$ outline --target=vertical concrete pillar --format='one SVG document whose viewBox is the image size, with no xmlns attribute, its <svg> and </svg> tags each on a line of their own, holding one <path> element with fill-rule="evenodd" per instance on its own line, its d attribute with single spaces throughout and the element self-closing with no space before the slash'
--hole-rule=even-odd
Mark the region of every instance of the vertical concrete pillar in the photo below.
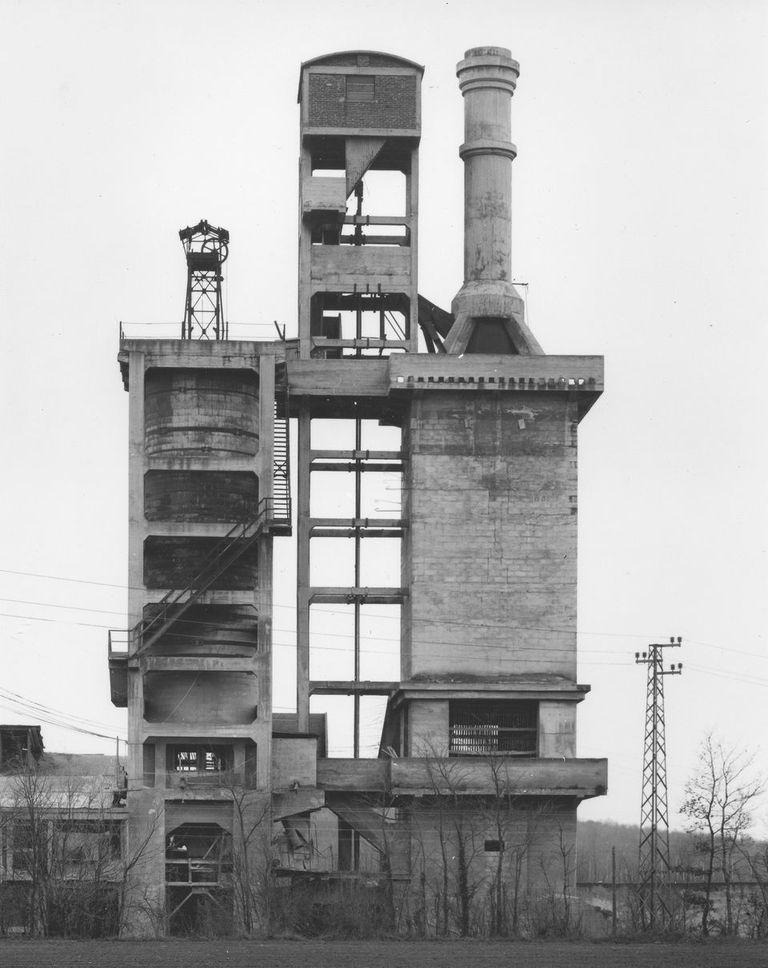
<svg viewBox="0 0 768 968">
<path fill-rule="evenodd" d="M 297 460 L 298 496 L 297 527 L 297 715 L 299 732 L 307 732 L 309 728 L 309 709 L 310 705 L 309 686 L 310 658 L 309 650 L 310 616 L 310 591 L 309 578 L 310 546 L 311 419 L 309 406 L 301 406 L 298 416 L 298 456 Z"/>
<path fill-rule="evenodd" d="M 253 680 L 258 684 L 254 703 L 258 705 L 258 714 L 251 737 L 256 744 L 256 782 L 259 789 L 269 789 L 271 780 L 271 752 L 273 605 L 273 539 L 265 535 L 258 541 L 258 586 L 256 590 L 256 604 L 258 615 L 258 653 L 262 656 L 261 673 Z M 275 413 L 275 356 L 266 354 L 259 357 L 259 498 L 273 500 Z M 243 762 L 243 779 L 245 773 Z"/>
<path fill-rule="evenodd" d="M 146 528 L 144 512 L 144 480 L 146 459 L 145 446 L 145 356 L 143 351 L 130 350 L 129 359 L 130 387 L 129 402 L 129 530 L 128 617 L 129 628 L 134 627 L 143 617 L 145 598 L 143 567 L 143 551 Z M 129 790 L 143 784 L 143 671 L 141 661 L 130 661 L 128 668 L 127 696 L 128 716 L 128 762 Z"/>
</svg>

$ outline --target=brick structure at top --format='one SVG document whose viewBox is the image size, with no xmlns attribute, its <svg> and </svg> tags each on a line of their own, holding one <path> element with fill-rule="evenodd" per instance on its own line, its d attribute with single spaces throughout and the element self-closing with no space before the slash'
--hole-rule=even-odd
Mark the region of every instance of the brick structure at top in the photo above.
<svg viewBox="0 0 768 968">
<path fill-rule="evenodd" d="M 311 74 L 309 80 L 309 125 L 318 127 L 366 129 L 414 129 L 418 126 L 416 77 L 390 74 L 370 74 L 370 80 L 374 87 L 373 100 L 364 101 L 350 100 L 347 96 L 348 78 L 362 78 L 366 75 L 341 74 Z"/>
</svg>

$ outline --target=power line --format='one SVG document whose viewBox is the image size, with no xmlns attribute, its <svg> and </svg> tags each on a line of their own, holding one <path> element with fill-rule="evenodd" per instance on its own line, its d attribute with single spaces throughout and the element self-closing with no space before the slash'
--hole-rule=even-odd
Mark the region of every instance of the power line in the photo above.
<svg viewBox="0 0 768 968">
<path fill-rule="evenodd" d="M 97 623 L 79 622 L 41 616 L 0 612 L 0 616 L 23 620 L 98 629 L 102 631 L 110 631 L 114 627 Z M 768 680 L 752 677 L 743 677 L 733 673 L 713 670 L 691 663 L 690 668 L 712 675 L 762 686 L 768 686 Z M 532 626 L 507 626 L 464 623 L 452 623 L 472 628 L 491 628 L 508 631 L 565 631 L 554 627 Z M 542 648 L 490 643 L 484 643 L 484 649 L 512 651 L 516 654 L 529 652 L 540 653 Z M 597 655 L 612 656 L 619 659 L 622 654 L 617 650 L 601 650 L 578 647 L 577 658 L 584 655 Z M 314 632 L 313 638 L 335 638 L 352 639 L 351 633 L 328 632 Z M 348 648 L 312 644 L 312 651 L 350 653 Z M 365 636 L 361 639 L 370 642 L 389 642 L 399 645 L 400 639 L 377 635 Z M 394 656 L 396 650 L 365 649 L 364 655 Z M 577 636 L 600 634 L 618 638 L 628 638 L 632 633 L 593 633 L 578 631 Z M 578 659 L 582 665 L 610 665 L 627 666 L 628 662 L 621 661 L 613 663 L 595 662 Z M 221 628 L 218 624 L 184 619 L 185 624 L 195 626 Z M 76 608 L 73 606 L 61 606 L 55 603 L 31 602 L 24 603 L 42 607 L 63 608 Z M 420 645 L 443 646 L 445 641 L 437 640 L 421 640 Z M 274 648 L 294 649 L 295 643 L 273 642 Z M 546 651 L 551 655 L 559 653 L 570 654 L 573 649 L 556 649 L 549 647 Z M 279 634 L 295 635 L 295 630 L 276 627 L 272 630 Z M 93 609 L 81 609 L 95 613 L 118 614 L 124 613 Z M 168 637 L 188 638 L 184 633 L 166 632 Z M 755 653 L 742 653 L 758 658 L 765 658 Z M 732 651 L 723 646 L 719 648 L 723 651 Z"/>
<path fill-rule="evenodd" d="M 564 627 L 527 625 L 511 625 L 440 620 L 442 624 L 475 629 L 495 630 L 504 632 L 519 631 L 542 631 L 563 634 L 573 634 L 573 629 Z M 24 600 L 0 598 L 4 602 L 31 605 L 36 607 L 57 608 L 87 612 L 95 614 L 125 615 L 125 610 L 107 610 L 35 600 Z M 6 617 L 44 621 L 59 621 L 63 624 L 79 625 L 109 630 L 111 626 L 90 623 L 70 622 L 25 614 L 0 613 Z M 577 630 L 577 635 L 590 635 L 616 638 L 639 637 L 632 633 L 618 632 L 614 633 L 581 631 Z M 207 622 L 186 618 L 182 620 L 185 625 L 221 629 L 225 626 L 220 623 Z M 349 638 L 353 633 L 325 632 L 314 632 L 314 636 L 323 636 Z M 363 637 L 373 641 L 400 642 L 400 638 L 375 635 Z M 274 632 L 294 634 L 296 629 L 275 627 Z M 619 654 L 611 650 L 579 650 L 592 652 L 596 654 Z M 335 610 L 317 608 L 317 610 L 330 614 L 351 614 Z M 371 615 L 367 617 L 393 620 L 393 616 L 377 615 Z M 443 645 L 443 641 L 426 641 L 422 640 L 421 644 Z M 427 619 L 414 619 L 425 624 L 433 624 Z M 495 646 L 490 643 L 485 647 L 507 648 L 507 646 Z M 572 649 L 553 650 L 548 650 L 570 652 Z M 170 635 L 183 635 L 183 633 L 166 633 Z M 539 652 L 540 647 L 528 650 Z M 276 607 L 293 607 L 276 605 Z"/>
<path fill-rule="evenodd" d="M 0 573 L 39 578 L 105 587 L 118 588 L 124 591 L 147 591 L 144 585 L 135 586 L 103 582 L 94 580 L 12 570 L 0 568 Z M 466 622 L 441 618 L 441 624 L 462 627 L 493 629 L 507 631 L 515 627 L 497 624 L 486 624 Z M 585 630 L 578 634 L 619 638 L 649 638 L 649 633 L 591 631 Z M 572 629 L 544 626 L 517 626 L 522 630 L 570 633 Z M 351 614 L 351 612 L 319 606 L 312 606 L 315 611 L 327 614 Z M 390 614 L 367 613 L 367 618 L 377 618 L 388 621 L 400 621 L 397 617 Z M 274 602 L 272 607 L 296 611 L 296 604 Z M 428 624 L 432 624 L 432 620 L 414 618 L 411 622 Z M 394 605 L 393 608 L 399 608 L 399 605 Z M 370 607 L 363 604 L 363 608 Z"/>
<path fill-rule="evenodd" d="M 49 714 L 68 718 L 79 723 L 104 729 L 109 728 L 105 723 L 76 715 L 39 703 L 20 694 L 4 688 L 0 688 L 0 697 L 15 702 L 27 703 L 31 707 L 36 707 L 46 713 Z"/>
<path fill-rule="evenodd" d="M 102 733 L 56 720 L 52 718 L 36 712 L 35 717 L 41 723 L 52 726 L 56 728 L 66 729 L 75 732 L 114 741 L 116 737 L 125 740 L 116 733 L 108 734 Z M 0 702 L 0 707 L 15 713 L 22 712 L 26 715 L 28 711 L 19 704 L 16 704 L 16 707 L 8 705 L 7 702 Z"/>
</svg>

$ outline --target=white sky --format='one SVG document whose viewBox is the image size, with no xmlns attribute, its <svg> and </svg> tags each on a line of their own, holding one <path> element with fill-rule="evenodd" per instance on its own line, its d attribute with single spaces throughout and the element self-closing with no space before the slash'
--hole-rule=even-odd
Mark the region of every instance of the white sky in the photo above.
<svg viewBox="0 0 768 968">
<path fill-rule="evenodd" d="M 768 774 L 768 746 L 763 739 L 768 682 L 764 393 L 768 186 L 767 7 L 761 0 L 549 0 L 250 2 L 1 0 L 0 256 L 2 502 L 0 506 L 0 687 L 124 735 L 125 713 L 109 704 L 105 628 L 123 625 L 127 560 L 127 404 L 116 362 L 118 320 L 173 323 L 182 317 L 185 271 L 177 230 L 204 217 L 231 230 L 232 244 L 227 269 L 228 316 L 235 323 L 285 323 L 291 335 L 296 321 L 298 74 L 301 60 L 348 48 L 382 49 L 425 63 L 420 212 L 420 291 L 446 308 L 461 283 L 462 106 L 454 71 L 465 49 L 482 43 L 509 46 L 522 67 L 513 109 L 514 170 L 513 273 L 529 285 L 529 322 L 547 352 L 605 354 L 607 391 L 580 427 L 580 678 L 594 689 L 580 709 L 580 754 L 609 757 L 610 795 L 582 806 L 580 815 L 637 822 L 645 677 L 631 657 L 649 641 L 684 635 L 684 676 L 667 680 L 670 805 L 676 808 L 700 738 L 708 729 L 755 750 Z M 110 751 L 110 742 L 43 725 L 48 749 Z M 292 704 L 290 634 L 278 634 L 276 706 Z M 277 629 L 290 625 L 291 589 L 277 584 Z M 0 706 L 0 722 L 37 721 L 39 717 Z"/>
</svg>

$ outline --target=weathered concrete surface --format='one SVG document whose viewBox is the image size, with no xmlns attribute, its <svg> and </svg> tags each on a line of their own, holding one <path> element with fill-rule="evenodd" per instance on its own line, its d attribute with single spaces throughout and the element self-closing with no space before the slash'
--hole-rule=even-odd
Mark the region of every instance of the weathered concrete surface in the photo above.
<svg viewBox="0 0 768 968">
<path fill-rule="evenodd" d="M 438 793 L 451 795 L 488 796 L 584 797 L 602 795 L 607 790 L 607 759 L 551 759 L 431 758 L 405 757 L 390 760 L 318 759 L 317 782 L 323 790 L 340 792 L 384 792 L 404 796 L 423 796 Z"/>
<path fill-rule="evenodd" d="M 407 529 L 403 583 L 411 592 L 403 613 L 403 677 L 446 673 L 474 675 L 482 670 L 496 674 L 551 673 L 576 681 L 576 574 L 577 452 L 575 403 L 547 395 L 461 396 L 437 392 L 414 401 L 405 435 L 410 461 L 405 477 Z"/>
</svg>

